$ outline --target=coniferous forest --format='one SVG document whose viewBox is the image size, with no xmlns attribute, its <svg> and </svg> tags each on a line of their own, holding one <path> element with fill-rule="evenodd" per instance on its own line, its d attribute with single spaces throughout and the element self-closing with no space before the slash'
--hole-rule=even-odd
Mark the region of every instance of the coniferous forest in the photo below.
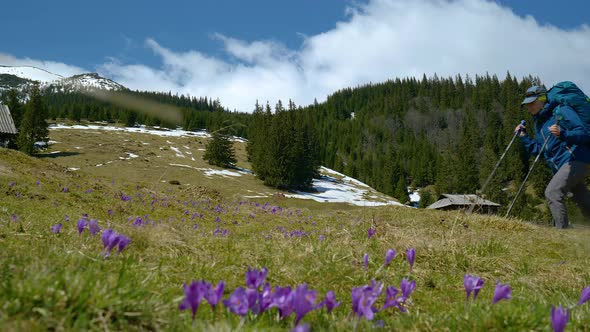
<svg viewBox="0 0 590 332">
<path fill-rule="evenodd" d="M 320 165 L 342 172 L 404 202 L 408 201 L 407 186 L 422 188 L 425 207 L 444 193 L 477 193 L 513 136 L 513 128 L 523 119 L 532 124 L 532 117 L 520 108 L 524 91 L 533 84 L 541 83 L 539 79 L 531 76 L 519 80 L 508 73 L 503 80 L 491 75 L 440 78 L 436 76 L 418 78 L 398 78 L 380 83 L 342 89 L 329 96 L 325 102 L 298 107 L 291 100 L 285 108 L 280 100 L 276 105 L 253 105 L 252 113 L 230 111 L 224 108 L 219 100 L 166 93 L 124 91 L 135 96 L 181 109 L 183 114 L 182 123 L 170 123 L 155 116 L 137 112 L 106 102 L 97 100 L 82 93 L 46 92 L 43 96 L 51 120 L 65 119 L 115 122 L 127 125 L 145 124 L 174 128 L 180 126 L 187 130 L 206 129 L 212 131 L 231 125 L 234 134 L 249 139 L 248 155 L 259 178 L 269 185 L 282 188 L 308 188 Z M 528 170 L 531 159 L 516 141 L 484 194 L 486 198 L 502 205 L 501 214 L 511 201 Z M 543 190 L 551 174 L 543 161 L 536 166 L 528 186 L 511 214 L 530 220 L 545 219 Z M 286 171 L 277 175 L 276 168 L 282 168 Z"/>
</svg>

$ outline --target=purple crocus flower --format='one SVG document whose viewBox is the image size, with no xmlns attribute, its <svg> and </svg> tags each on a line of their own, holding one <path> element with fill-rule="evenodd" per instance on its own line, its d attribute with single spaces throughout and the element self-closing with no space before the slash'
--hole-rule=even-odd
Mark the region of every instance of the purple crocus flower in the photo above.
<svg viewBox="0 0 590 332">
<path fill-rule="evenodd" d="M 341 302 L 337 302 L 336 300 L 334 291 L 328 291 L 326 294 L 325 299 L 317 306 L 320 307 L 323 305 L 325 306 L 329 314 L 333 309 L 334 309 L 339 306 L 340 306 Z"/>
<path fill-rule="evenodd" d="M 472 291 L 474 295 L 473 298 L 474 302 L 477 296 L 477 295 L 483 286 L 484 282 L 481 278 L 467 274 L 465 274 L 464 279 L 464 286 L 467 294 L 466 299 L 468 300 Z"/>
<path fill-rule="evenodd" d="M 388 286 L 386 289 L 386 298 L 385 303 L 381 310 L 387 309 L 387 308 L 392 307 L 396 307 L 401 311 L 406 313 L 406 309 L 402 307 L 400 300 L 401 299 L 397 296 L 399 292 L 399 290 L 398 289 L 392 286 Z"/>
<path fill-rule="evenodd" d="M 506 299 L 506 300 L 511 299 L 511 289 L 509 285 L 507 284 L 502 285 L 500 282 L 497 282 L 492 302 L 492 304 L 494 304 L 501 300 Z"/>
<path fill-rule="evenodd" d="M 246 292 L 243 287 L 237 287 L 227 300 L 223 300 L 225 307 L 229 309 L 233 313 L 242 316 L 246 315 L 248 311 L 248 300 Z"/>
<path fill-rule="evenodd" d="M 98 225 L 98 220 L 94 219 L 92 219 L 88 224 L 88 229 L 89 231 L 93 236 L 97 234 L 101 229 Z"/>
<path fill-rule="evenodd" d="M 578 303 L 576 304 L 581 305 L 590 300 L 590 286 L 588 286 L 582 291 L 580 299 Z"/>
<path fill-rule="evenodd" d="M 553 330 L 556 332 L 562 332 L 564 331 L 569 319 L 569 310 L 565 311 L 561 305 L 560 306 L 556 308 L 552 305 L 551 312 L 551 319 Z"/>
<path fill-rule="evenodd" d="M 59 223 L 51 227 L 51 232 L 56 233 L 54 234 L 59 234 L 62 227 L 62 223 Z"/>
<path fill-rule="evenodd" d="M 116 237 L 116 234 L 112 228 L 109 228 L 102 233 L 101 238 L 101 239 L 103 243 L 103 247 L 106 249 L 108 246 L 110 242 L 110 237 L 114 232 Z"/>
<path fill-rule="evenodd" d="M 121 234 L 119 235 L 118 236 L 119 239 L 118 244 L 118 252 L 119 254 L 128 246 L 131 241 L 130 239 L 125 236 Z"/>
<path fill-rule="evenodd" d="M 260 295 L 257 289 L 254 289 L 246 288 L 245 292 L 246 292 L 247 301 L 248 305 L 248 309 L 251 310 L 254 314 L 258 314 L 260 311 L 260 306 L 258 302 Z"/>
<path fill-rule="evenodd" d="M 409 263 L 410 267 L 410 270 L 412 270 L 415 258 L 415 249 L 411 248 L 406 250 L 407 259 Z"/>
<path fill-rule="evenodd" d="M 374 236 L 376 232 L 376 229 L 372 228 L 369 228 L 368 231 L 368 238 L 370 238 Z"/>
<path fill-rule="evenodd" d="M 225 283 L 224 281 L 220 281 L 215 287 L 209 287 L 207 292 L 205 295 L 205 297 L 210 304 L 213 310 L 215 310 L 215 306 L 221 301 L 225 287 Z"/>
<path fill-rule="evenodd" d="M 401 302 L 405 302 L 409 297 L 411 294 L 415 289 L 416 285 L 416 281 L 409 281 L 405 278 L 403 278 L 400 287 L 402 292 L 402 296 L 400 300 Z"/>
<path fill-rule="evenodd" d="M 8 188 L 13 188 L 15 184 L 15 182 L 14 181 L 10 181 L 8 185 L 10 187 Z"/>
<path fill-rule="evenodd" d="M 367 270 L 369 262 L 369 257 L 368 253 L 365 253 L 363 257 L 363 265 L 365 270 Z"/>
<path fill-rule="evenodd" d="M 396 251 L 393 249 L 388 249 L 386 253 L 385 261 L 384 265 L 389 265 L 393 259 L 394 259 L 396 255 Z"/>
<path fill-rule="evenodd" d="M 184 289 L 185 297 L 179 305 L 179 310 L 185 310 L 190 308 L 192 311 L 192 319 L 194 320 L 200 303 L 204 297 L 208 290 L 207 283 L 203 281 L 194 281 L 188 286 L 184 283 Z"/>
<path fill-rule="evenodd" d="M 266 283 L 263 287 L 262 292 L 259 293 L 259 296 L 258 301 L 259 305 L 258 309 L 259 313 L 262 313 L 269 309 L 272 303 L 273 299 L 273 293 L 271 287 L 269 283 Z"/>
<path fill-rule="evenodd" d="M 383 284 L 378 284 L 373 280 L 370 287 L 367 285 L 360 288 L 352 288 L 352 302 L 353 312 L 360 318 L 364 316 L 367 320 L 372 320 L 377 309 L 373 306 L 376 301 L 381 293 L 383 288 Z"/>
<path fill-rule="evenodd" d="M 293 306 L 296 314 L 295 325 L 297 325 L 302 318 L 310 311 L 316 308 L 316 300 L 317 292 L 314 290 L 307 290 L 307 284 L 301 284 L 294 292 Z"/>
<path fill-rule="evenodd" d="M 121 239 L 117 233 L 116 232 L 112 232 L 114 233 L 111 233 L 108 239 L 108 243 L 106 249 L 105 257 L 108 257 L 110 254 L 113 248 L 118 245 L 118 244 Z"/>
<path fill-rule="evenodd" d="M 272 296 L 272 302 L 270 307 L 277 307 L 281 318 L 284 318 L 288 316 L 292 313 L 294 309 L 293 305 L 294 295 L 294 291 L 292 291 L 290 287 L 286 287 L 282 288 L 282 287 L 275 286 L 273 295 Z"/>
<path fill-rule="evenodd" d="M 104 247 L 105 257 L 108 257 L 113 249 L 118 245 L 118 253 L 121 253 L 131 241 L 131 240 L 122 234 L 118 234 L 110 228 L 105 230 L 101 236 L 101 238 Z"/>
<path fill-rule="evenodd" d="M 249 267 L 245 277 L 246 279 L 246 286 L 251 289 L 258 289 L 264 282 L 266 278 L 268 271 L 265 266 L 259 271 L 256 269 L 250 269 Z"/>
<path fill-rule="evenodd" d="M 79 234 L 81 234 L 86 227 L 87 227 L 88 223 L 87 219 L 85 218 L 83 218 L 78 221 L 77 226 Z"/>
</svg>

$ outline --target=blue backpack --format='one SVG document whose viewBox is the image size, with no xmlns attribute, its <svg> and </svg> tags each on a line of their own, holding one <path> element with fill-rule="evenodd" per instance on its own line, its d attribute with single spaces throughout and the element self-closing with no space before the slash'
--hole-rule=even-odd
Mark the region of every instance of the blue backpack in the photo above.
<svg viewBox="0 0 590 332">
<path fill-rule="evenodd" d="M 547 100 L 553 108 L 558 105 L 566 105 L 575 110 L 583 123 L 589 134 L 590 132 L 590 98 L 580 89 L 573 83 L 568 81 L 558 83 L 547 92 Z"/>
</svg>

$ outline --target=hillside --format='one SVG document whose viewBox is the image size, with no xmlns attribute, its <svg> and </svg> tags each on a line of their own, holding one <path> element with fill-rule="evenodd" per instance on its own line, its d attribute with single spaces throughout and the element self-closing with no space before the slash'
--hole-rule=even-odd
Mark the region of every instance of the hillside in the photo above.
<svg viewBox="0 0 590 332">
<path fill-rule="evenodd" d="M 590 230 L 577 227 L 564 231 L 519 221 L 493 217 L 412 209 L 398 206 L 370 207 L 322 203 L 273 195 L 255 198 L 245 197 L 250 189 L 254 195 L 264 190 L 253 177 L 209 176 L 198 170 L 199 149 L 206 143 L 206 136 L 184 137 L 138 133 L 92 129 L 81 130 L 61 128 L 50 131 L 51 149 L 34 159 L 17 152 L 0 148 L 0 178 L 2 202 L 0 221 L 0 324 L 0 330 L 161 330 L 170 331 L 291 330 L 296 315 L 313 330 L 341 331 L 377 329 L 419 331 L 450 330 L 551 330 L 550 307 L 560 305 L 571 309 L 569 330 L 589 330 L 590 304 L 577 305 L 582 289 L 590 285 L 588 259 Z M 242 298 L 249 313 L 242 317 L 229 311 L 222 301 L 213 310 L 203 298 L 193 320 L 191 311 L 178 311 L 185 296 L 182 286 L 201 279 L 215 285 L 224 280 L 223 300 L 228 300 L 238 287 L 246 287 L 244 276 L 249 269 L 264 269 L 269 273 L 261 280 L 273 288 L 272 294 L 249 290 L 261 298 Z M 351 294 L 365 285 L 368 298 L 355 306 L 373 303 L 377 311 L 371 321 L 352 312 Z M 119 254 L 117 248 L 106 258 L 102 238 L 109 228 L 131 240 Z M 379 285 L 398 287 L 407 281 L 415 281 L 415 290 L 395 299 L 400 307 L 382 308 L 393 299 Z M 287 300 L 278 298 L 287 288 L 312 291 L 292 308 L 297 312 L 287 316 Z M 476 299 L 466 301 L 464 274 L 482 277 L 484 284 Z M 512 298 L 491 305 L 496 281 L 511 286 Z M 325 306 L 312 310 L 331 290 L 340 304 L 329 314 Z M 398 253 L 387 267 L 383 264 L 386 250 L 393 249 Z M 242 146 L 237 142 L 239 167 L 247 169 Z M 263 312 L 255 308 L 260 299 L 276 303 Z M 415 249 L 413 267 L 409 266 L 407 249 Z M 277 306 L 286 317 L 281 320 Z"/>
</svg>

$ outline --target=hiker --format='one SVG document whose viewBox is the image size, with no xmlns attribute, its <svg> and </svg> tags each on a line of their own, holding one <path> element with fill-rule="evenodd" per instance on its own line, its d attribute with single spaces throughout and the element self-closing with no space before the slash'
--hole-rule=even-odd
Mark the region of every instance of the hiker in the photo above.
<svg viewBox="0 0 590 332">
<path fill-rule="evenodd" d="M 580 208 L 586 220 L 590 220 L 590 192 L 584 183 L 584 178 L 590 174 L 590 137 L 576 111 L 568 105 L 549 103 L 547 99 L 547 90 L 540 86 L 533 86 L 526 91 L 526 96 L 521 104 L 534 116 L 536 139 L 534 139 L 526 133 L 526 127 L 520 123 L 515 129 L 515 133 L 520 131 L 519 135 L 527 151 L 535 156 L 541 152 L 554 174 L 545 191 L 545 195 L 552 215 L 555 227 L 560 229 L 568 227 L 569 223 L 565 199 L 568 192 L 573 193 L 573 199 Z M 546 141 L 545 150 L 541 150 Z"/>
</svg>

